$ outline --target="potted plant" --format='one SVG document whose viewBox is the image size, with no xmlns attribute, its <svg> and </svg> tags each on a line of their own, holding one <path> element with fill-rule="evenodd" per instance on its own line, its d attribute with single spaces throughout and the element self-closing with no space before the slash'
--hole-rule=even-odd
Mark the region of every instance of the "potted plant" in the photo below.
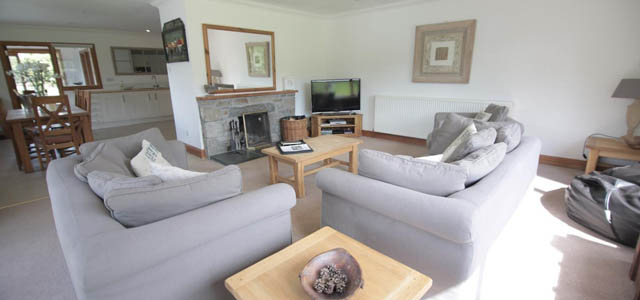
<svg viewBox="0 0 640 300">
<path fill-rule="evenodd" d="M 25 81 L 30 83 L 33 87 L 37 96 L 47 96 L 47 91 L 44 84 L 48 83 L 56 84 L 56 79 L 60 77 L 60 76 L 52 71 L 49 64 L 33 59 L 29 59 L 29 58 L 18 64 L 12 69 L 6 73 L 14 78 L 18 77 Z M 31 105 L 29 97 L 21 97 L 23 109 L 31 110 Z"/>
</svg>

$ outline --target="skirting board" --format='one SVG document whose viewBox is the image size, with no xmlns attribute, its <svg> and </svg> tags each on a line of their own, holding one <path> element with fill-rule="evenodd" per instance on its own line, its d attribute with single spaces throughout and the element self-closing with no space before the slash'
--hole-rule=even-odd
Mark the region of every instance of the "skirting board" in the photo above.
<svg viewBox="0 0 640 300">
<path fill-rule="evenodd" d="M 557 166 L 574 169 L 584 170 L 586 166 L 586 161 L 582 160 L 560 157 L 545 155 L 540 155 L 539 159 L 539 163 L 542 164 Z M 401 136 L 365 130 L 362 130 L 363 136 L 385 139 L 394 141 L 407 143 L 421 145 L 426 145 L 426 140 L 417 138 Z M 606 169 L 612 167 L 611 165 L 603 164 L 598 164 L 597 170 L 601 170 Z"/>
<path fill-rule="evenodd" d="M 206 151 L 202 149 L 195 147 L 185 143 L 186 151 L 190 154 L 194 155 L 202 159 L 206 159 Z"/>
</svg>

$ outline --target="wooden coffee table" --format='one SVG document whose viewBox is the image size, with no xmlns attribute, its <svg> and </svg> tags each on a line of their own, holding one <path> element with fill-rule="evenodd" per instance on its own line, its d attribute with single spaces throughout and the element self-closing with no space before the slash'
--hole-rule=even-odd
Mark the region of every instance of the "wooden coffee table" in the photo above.
<svg viewBox="0 0 640 300">
<path fill-rule="evenodd" d="M 314 150 L 313 152 L 288 155 L 281 154 L 276 147 L 265 148 L 261 151 L 269 157 L 270 177 L 271 184 L 282 182 L 291 184 L 295 189 L 297 197 L 304 197 L 305 193 L 304 182 L 304 176 L 313 174 L 324 168 L 333 167 L 342 164 L 348 166 L 350 172 L 357 174 L 358 164 L 358 145 L 363 142 L 358 139 L 344 137 L 337 135 L 326 135 L 303 140 Z M 294 176 L 286 178 L 278 175 L 278 162 L 291 165 L 294 171 Z M 323 162 L 322 166 L 311 170 L 305 171 L 305 166 L 319 162 Z M 349 162 L 333 159 L 335 157 L 349 152 Z"/>
<path fill-rule="evenodd" d="M 364 288 L 356 291 L 351 300 L 364 299 L 395 299 L 402 300 L 419 299 L 428 291 L 432 284 L 432 279 L 386 256 L 347 236 L 329 227 L 325 227 L 284 249 L 266 258 L 230 277 L 225 280 L 225 286 L 237 300 L 262 299 L 307 299 L 311 298 L 303 290 L 298 275 L 310 259 L 323 252 L 340 247 L 345 249 L 358 261 L 363 274 Z"/>
</svg>

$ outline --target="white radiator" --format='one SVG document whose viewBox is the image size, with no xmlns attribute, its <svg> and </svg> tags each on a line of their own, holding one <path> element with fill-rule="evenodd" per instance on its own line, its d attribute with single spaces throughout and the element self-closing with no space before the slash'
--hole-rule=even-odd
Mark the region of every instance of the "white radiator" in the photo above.
<svg viewBox="0 0 640 300">
<path fill-rule="evenodd" d="M 425 139 L 433 129 L 434 117 L 437 112 L 477 112 L 482 111 L 491 103 L 507 106 L 512 109 L 513 103 L 505 101 L 449 99 L 422 97 L 386 96 L 375 96 L 374 132 L 378 132 Z"/>
</svg>

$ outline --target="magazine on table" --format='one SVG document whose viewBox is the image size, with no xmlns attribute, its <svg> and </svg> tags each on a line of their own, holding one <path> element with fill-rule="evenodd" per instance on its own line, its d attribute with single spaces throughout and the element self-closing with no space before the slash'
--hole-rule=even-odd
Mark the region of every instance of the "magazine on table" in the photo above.
<svg viewBox="0 0 640 300">
<path fill-rule="evenodd" d="M 300 141 L 288 142 L 278 142 L 277 146 L 279 150 L 282 154 L 295 154 L 311 152 L 314 150 L 307 144 L 302 140 L 298 140 Z"/>
</svg>

